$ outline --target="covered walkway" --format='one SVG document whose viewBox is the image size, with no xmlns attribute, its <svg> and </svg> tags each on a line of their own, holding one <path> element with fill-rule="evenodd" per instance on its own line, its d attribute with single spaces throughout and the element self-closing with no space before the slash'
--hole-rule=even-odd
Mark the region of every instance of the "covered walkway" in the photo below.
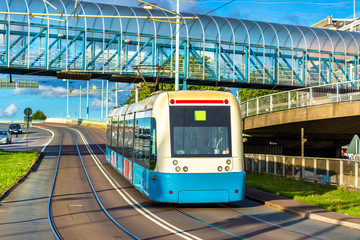
<svg viewBox="0 0 360 240">
<path fill-rule="evenodd" d="M 64 0 L 2 0 L 0 7 L 0 73 L 47 75 L 62 78 L 84 79 L 99 78 L 114 81 L 133 82 L 140 81 L 139 73 L 143 74 L 148 81 L 155 81 L 157 75 L 163 82 L 172 82 L 175 74 L 175 40 L 176 28 L 172 14 L 161 10 L 156 10 Z M 198 19 L 180 19 L 184 23 L 180 28 L 180 79 L 190 84 L 230 86 L 286 89 L 350 81 L 358 79 L 360 33 L 336 31 L 307 27 L 277 24 L 211 16 L 182 13 L 182 17 L 198 17 Z"/>
</svg>

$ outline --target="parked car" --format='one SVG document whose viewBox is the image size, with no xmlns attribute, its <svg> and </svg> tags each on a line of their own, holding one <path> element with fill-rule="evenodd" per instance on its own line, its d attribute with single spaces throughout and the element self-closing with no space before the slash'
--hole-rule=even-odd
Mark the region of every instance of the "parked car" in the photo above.
<svg viewBox="0 0 360 240">
<path fill-rule="evenodd" d="M 0 130 L 0 143 L 7 144 L 7 143 L 11 143 L 11 135 L 9 131 L 7 130 Z"/>
<path fill-rule="evenodd" d="M 10 124 L 8 130 L 11 134 L 16 133 L 22 133 L 22 129 L 20 124 Z"/>
</svg>

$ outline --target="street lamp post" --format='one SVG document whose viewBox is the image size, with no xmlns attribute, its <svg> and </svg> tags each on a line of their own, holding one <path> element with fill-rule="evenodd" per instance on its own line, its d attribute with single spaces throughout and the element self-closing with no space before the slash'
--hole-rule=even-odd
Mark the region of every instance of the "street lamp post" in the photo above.
<svg viewBox="0 0 360 240">
<path fill-rule="evenodd" d="M 176 21 L 176 47 L 175 64 L 175 91 L 178 91 L 179 89 L 179 41 L 180 43 L 179 38 L 179 18 L 177 18 Z M 177 0 L 177 7 L 176 12 L 178 17 L 180 14 L 180 0 Z"/>
<path fill-rule="evenodd" d="M 109 94 L 109 90 L 108 92 L 109 88 L 109 80 L 106 80 L 106 104 L 105 119 L 107 117 L 108 111 L 108 106 Z"/>
<path fill-rule="evenodd" d="M 66 80 L 67 84 L 67 91 L 66 89 L 67 95 L 67 113 L 66 118 L 69 118 L 69 83 L 68 79 Z"/>
<path fill-rule="evenodd" d="M 103 80 L 101 81 L 102 83 L 101 98 L 101 120 L 103 120 L 103 108 L 104 94 L 104 90 L 103 92 L 104 88 L 104 84 Z"/>
<path fill-rule="evenodd" d="M 89 81 L 87 81 L 87 113 L 86 118 L 89 119 Z"/>
<path fill-rule="evenodd" d="M 81 120 L 82 116 L 82 109 L 81 106 L 82 108 L 81 104 L 82 106 L 81 101 L 82 94 L 81 91 L 81 84 L 80 86 L 80 90 L 79 94 L 80 92 L 79 106 L 79 117 Z"/>
</svg>

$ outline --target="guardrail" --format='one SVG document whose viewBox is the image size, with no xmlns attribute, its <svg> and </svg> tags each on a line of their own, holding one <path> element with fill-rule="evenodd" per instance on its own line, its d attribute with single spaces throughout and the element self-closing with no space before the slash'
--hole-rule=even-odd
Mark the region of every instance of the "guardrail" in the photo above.
<svg viewBox="0 0 360 240">
<path fill-rule="evenodd" d="M 359 160 L 342 159 L 309 157 L 275 155 L 255 154 L 245 154 L 245 171 L 254 172 L 284 177 L 289 177 L 300 180 L 300 179 L 324 184 L 344 186 L 358 189 L 360 185 L 359 180 Z"/>
<path fill-rule="evenodd" d="M 48 118 L 44 121 L 47 123 L 61 123 L 65 124 L 82 125 L 91 125 L 100 127 L 104 128 L 106 127 L 106 123 L 105 121 L 93 120 L 82 119 L 74 118 L 67 118 L 69 119 L 63 118 Z"/>
<path fill-rule="evenodd" d="M 243 118 L 261 114 L 290 109 L 304 107 L 326 104 L 360 100 L 360 80 L 355 80 L 357 81 L 342 82 L 331 84 L 298 89 L 294 90 L 276 93 L 256 98 L 240 103 L 241 111 Z"/>
</svg>

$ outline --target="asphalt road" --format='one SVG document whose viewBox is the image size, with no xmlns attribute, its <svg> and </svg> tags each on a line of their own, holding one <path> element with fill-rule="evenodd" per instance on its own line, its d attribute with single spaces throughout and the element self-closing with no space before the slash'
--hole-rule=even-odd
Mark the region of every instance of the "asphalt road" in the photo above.
<svg viewBox="0 0 360 240">
<path fill-rule="evenodd" d="M 111 239 L 118 238 L 129 239 L 127 235 L 106 218 L 95 201 L 88 184 L 75 146 L 74 133 L 86 169 L 101 202 L 115 220 L 129 231 L 141 239 L 232 239 L 236 238 L 261 239 L 359 239 L 360 231 L 344 227 L 302 218 L 270 208 L 248 200 L 227 204 L 197 204 L 185 205 L 156 203 L 148 200 L 135 189 L 107 163 L 103 152 L 105 139 L 104 134 L 98 130 L 72 126 L 52 125 L 45 125 L 55 133 L 55 138 L 46 149 L 44 158 L 36 170 L 1 202 L 0 211 L 0 239 L 51 239 L 51 233 L 47 225 L 46 213 L 47 197 L 49 192 L 60 144 L 60 134 L 63 133 L 64 138 L 60 161 L 58 180 L 55 187 L 55 195 L 53 201 L 53 208 L 54 222 L 65 239 Z"/>
<path fill-rule="evenodd" d="M 27 128 L 23 128 L 23 133 L 21 134 L 13 134 L 12 137 L 12 143 L 10 144 L 0 144 L 0 149 L 12 151 L 23 151 L 27 150 L 32 151 L 41 151 L 42 147 L 48 143 L 51 139 L 52 135 L 51 132 L 48 131 L 44 129 L 35 127 L 35 125 L 34 125 L 28 129 L 28 135 L 26 134 Z M 6 129 L 8 129 L 9 124 L 7 123 L 0 123 L 0 128 L 1 130 Z M 26 142 L 28 146 L 27 147 L 26 149 Z M 23 127 L 23 124 L 20 125 Z"/>
</svg>

